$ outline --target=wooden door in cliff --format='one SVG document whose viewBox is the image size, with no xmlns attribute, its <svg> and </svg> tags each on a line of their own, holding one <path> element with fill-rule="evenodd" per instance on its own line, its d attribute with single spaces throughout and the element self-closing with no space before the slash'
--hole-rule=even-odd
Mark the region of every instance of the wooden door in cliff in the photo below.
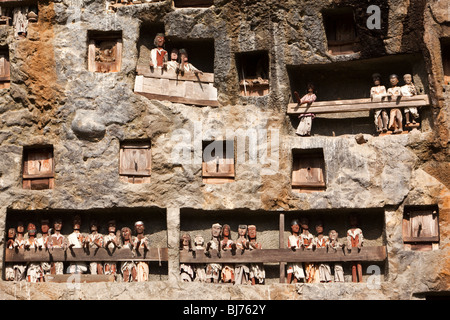
<svg viewBox="0 0 450 320">
<path fill-rule="evenodd" d="M 212 142 L 205 142 L 203 150 L 202 175 L 204 183 L 213 184 L 220 184 L 234 181 L 235 173 L 234 148 L 233 141 L 214 141 Z"/>
<path fill-rule="evenodd" d="M 120 166 L 119 170 L 120 180 L 125 182 L 137 184 L 142 183 L 150 183 L 151 169 L 151 147 L 150 142 L 126 142 L 121 145 L 119 159 L 120 157 Z"/>
<path fill-rule="evenodd" d="M 292 182 L 292 187 L 294 191 L 301 192 L 305 192 L 318 191 L 325 190 L 326 186 L 325 179 L 325 164 L 322 152 L 315 152 L 314 153 L 294 154 L 293 157 Z"/>
<path fill-rule="evenodd" d="M 122 50 L 122 42 L 121 33 L 117 32 L 97 32 L 95 33 L 91 33 L 89 37 L 88 56 L 88 67 L 89 71 L 102 73 L 119 72 L 121 68 Z"/>
<path fill-rule="evenodd" d="M 406 249 L 411 250 L 426 251 L 431 250 L 439 244 L 439 227 L 437 210 L 432 208 L 428 209 L 412 208 L 407 208 L 404 215 L 402 229 L 404 245 Z"/>
<path fill-rule="evenodd" d="M 43 148 L 41 149 L 32 149 L 24 150 L 23 179 L 23 188 L 26 189 L 36 190 L 49 189 L 53 189 L 54 185 L 54 173 L 53 148 Z"/>
<path fill-rule="evenodd" d="M 10 86 L 10 68 L 9 55 L 7 51 L 6 50 L 2 50 L 1 52 L 0 50 L 0 89 L 9 88 Z"/>
</svg>

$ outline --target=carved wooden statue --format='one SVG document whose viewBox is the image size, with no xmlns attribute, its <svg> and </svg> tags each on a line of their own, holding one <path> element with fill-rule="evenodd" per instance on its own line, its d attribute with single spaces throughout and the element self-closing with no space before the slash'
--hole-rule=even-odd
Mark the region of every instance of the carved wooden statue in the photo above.
<svg viewBox="0 0 450 320">
<path fill-rule="evenodd" d="M 42 233 L 38 234 L 37 241 L 39 250 L 48 250 L 48 244 L 50 237 L 49 233 L 50 229 L 50 221 L 47 219 L 42 219 L 41 222 L 41 232 Z M 46 261 L 42 261 L 41 264 L 41 268 L 45 276 L 51 273 L 51 263 Z"/>
<path fill-rule="evenodd" d="M 136 235 L 134 239 L 134 247 L 136 251 L 140 249 L 147 251 L 149 250 L 149 242 L 148 238 L 144 234 L 145 229 L 143 221 L 137 221 L 135 224 L 135 229 Z M 148 281 L 149 277 L 149 267 L 148 262 L 141 261 L 136 264 L 137 280 L 139 282 Z"/>
<path fill-rule="evenodd" d="M 299 124 L 295 133 L 300 136 L 310 136 L 312 127 L 312 121 L 315 117 L 315 115 L 311 113 L 304 113 L 297 116 L 300 120 Z M 300 98 L 297 92 L 294 92 L 299 105 L 306 104 L 311 105 L 317 98 L 315 94 L 315 89 L 312 84 L 308 84 L 307 88 L 307 92 L 300 100 Z"/>
<path fill-rule="evenodd" d="M 250 273 L 249 275 L 251 280 L 251 284 L 254 285 L 258 282 L 258 284 L 264 284 L 265 278 L 265 272 L 264 265 L 261 263 L 251 263 L 250 266 Z M 248 228 L 249 248 L 250 252 L 252 250 L 258 250 L 262 249 L 262 247 L 261 243 L 257 242 L 256 237 L 257 234 L 255 225 L 249 225 Z"/>
<path fill-rule="evenodd" d="M 179 63 L 178 61 L 179 53 L 178 49 L 174 48 L 171 51 L 170 57 L 170 61 L 167 62 L 167 70 L 171 70 L 175 72 L 177 72 L 179 69 Z"/>
<path fill-rule="evenodd" d="M 372 77 L 374 85 L 370 91 L 370 96 L 373 102 L 380 101 L 387 96 L 385 85 L 381 85 L 381 75 L 378 73 L 374 73 Z M 375 125 L 378 133 L 384 132 L 388 132 L 388 125 L 389 119 L 386 109 L 377 109 L 374 111 Z"/>
<path fill-rule="evenodd" d="M 212 225 L 211 232 L 212 236 L 211 240 L 207 244 L 206 248 L 206 252 L 208 255 L 210 250 L 217 250 L 219 255 L 221 250 L 220 241 L 220 237 L 222 230 L 222 226 L 217 223 Z M 222 269 L 222 265 L 217 263 L 211 263 L 206 265 L 206 274 L 207 282 L 211 282 L 218 283 L 221 269 Z"/>
<path fill-rule="evenodd" d="M 362 247 L 363 243 L 363 235 L 362 231 L 358 226 L 358 220 L 356 215 L 352 214 L 350 217 L 350 228 L 347 232 L 347 250 L 351 251 L 353 248 L 357 248 L 358 251 L 360 251 Z M 352 265 L 352 282 L 362 282 L 362 265 L 355 261 Z"/>
<path fill-rule="evenodd" d="M 236 250 L 236 245 L 231 239 L 231 229 L 229 225 L 225 224 L 222 229 L 221 242 L 221 250 L 223 251 L 232 250 L 232 251 Z M 231 264 L 227 263 L 222 265 L 221 275 L 221 279 L 223 283 L 235 283 L 234 264 Z"/>
<path fill-rule="evenodd" d="M 8 231 L 7 235 L 6 248 L 11 250 L 15 248 L 14 243 L 15 243 L 16 231 L 14 228 L 9 228 Z M 15 273 L 14 264 L 12 263 L 5 263 L 5 280 L 10 281 L 14 281 L 15 279 Z"/>
<path fill-rule="evenodd" d="M 26 241 L 24 237 L 24 224 L 20 221 L 19 220 L 16 230 L 16 235 L 14 243 L 14 248 L 17 249 L 24 249 Z M 13 266 L 14 272 L 14 280 L 16 281 L 20 281 L 25 279 L 26 265 L 24 264 L 15 263 Z"/>
<path fill-rule="evenodd" d="M 235 284 L 248 284 L 250 280 L 249 277 L 250 270 L 248 265 L 240 263 L 235 265 L 234 271 L 235 277 Z M 247 225 L 239 225 L 238 230 L 238 239 L 235 240 L 236 249 L 240 250 L 242 255 L 245 250 L 249 250 L 249 241 L 247 238 Z"/>
<path fill-rule="evenodd" d="M 119 247 L 120 243 L 120 231 L 118 235 L 117 232 L 116 224 L 115 220 L 112 220 L 108 221 L 108 234 L 105 235 L 103 240 L 105 249 L 111 254 Z M 117 272 L 117 264 L 114 262 L 105 262 L 103 267 L 105 276 L 106 275 L 111 275 L 109 274 L 115 275 Z"/>
<path fill-rule="evenodd" d="M 316 248 L 327 248 L 329 241 L 329 237 L 323 234 L 324 231 L 323 224 L 320 220 L 316 225 L 316 231 L 317 235 L 314 240 L 314 244 Z M 318 271 L 319 277 L 319 281 L 322 282 L 331 282 L 332 280 L 331 269 L 329 264 L 325 263 L 320 263 L 318 267 L 318 270 L 316 270 L 316 274 Z"/>
<path fill-rule="evenodd" d="M 329 233 L 329 238 L 330 240 L 328 244 L 328 248 L 335 251 L 340 250 L 344 247 L 343 246 L 339 241 L 338 237 L 339 235 L 337 231 L 332 229 Z M 343 269 L 342 264 L 338 263 L 334 263 L 334 282 L 344 282 L 344 273 Z"/>
<path fill-rule="evenodd" d="M 121 261 L 120 268 L 124 282 L 133 282 L 137 281 L 137 274 L 136 265 L 134 261 Z M 131 233 L 131 229 L 127 227 L 123 227 L 121 230 L 121 247 L 133 250 L 134 247 L 133 242 L 133 238 Z"/>
<path fill-rule="evenodd" d="M 44 274 L 40 262 L 29 262 L 27 266 L 27 282 L 34 282 L 32 283 L 40 282 L 44 282 Z M 36 227 L 33 223 L 29 223 L 27 227 L 28 237 L 25 244 L 25 250 L 32 250 L 36 251 L 39 245 L 37 241 L 36 236 L 37 231 Z"/>
<path fill-rule="evenodd" d="M 155 48 L 153 48 L 150 52 L 150 67 L 151 69 L 156 68 L 166 69 L 167 65 L 168 55 L 167 51 L 164 49 L 165 39 L 165 35 L 162 33 L 158 33 L 155 37 L 154 42 Z"/>
<path fill-rule="evenodd" d="M 195 275 L 195 277 L 194 281 L 199 282 L 205 282 L 207 281 L 206 274 L 206 269 L 205 271 L 206 266 L 203 264 L 195 264 L 194 267 Z M 196 254 L 199 254 L 198 250 L 204 252 L 205 249 L 204 244 L 205 243 L 204 238 L 200 235 L 196 235 L 194 239 L 194 245 L 196 252 Z"/>
<path fill-rule="evenodd" d="M 58 218 L 54 220 L 53 227 L 53 232 L 54 232 L 49 238 L 48 246 L 50 250 L 53 250 L 53 248 L 61 248 L 66 249 L 67 247 L 67 242 L 65 236 L 61 234 L 62 226 L 62 219 Z M 63 269 L 64 265 L 62 261 L 51 262 L 51 274 L 63 274 Z"/>
<path fill-rule="evenodd" d="M 12 21 L 14 28 L 14 36 L 17 38 L 23 38 L 27 36 L 28 20 L 27 16 L 28 8 L 29 7 L 15 7 L 13 10 L 13 21 Z"/>
<path fill-rule="evenodd" d="M 287 263 L 287 281 L 288 285 L 292 280 L 295 284 L 299 279 L 305 281 L 305 275 L 303 267 L 301 263 Z M 299 234 L 300 230 L 300 226 L 298 220 L 294 219 L 291 223 L 291 234 L 288 239 L 288 248 L 290 248 L 294 251 L 301 248 L 301 242 Z"/>
<path fill-rule="evenodd" d="M 73 231 L 67 238 L 68 244 L 68 248 L 71 249 L 79 248 L 83 248 L 84 241 L 85 237 L 81 232 L 81 219 L 79 215 L 76 215 L 73 220 Z M 88 268 L 85 262 L 81 262 L 77 261 L 78 262 L 71 262 L 67 270 L 67 273 L 74 274 L 83 273 L 87 273 Z"/>
<path fill-rule="evenodd" d="M 314 238 L 313 234 L 309 232 L 309 221 L 307 218 L 303 218 L 300 220 L 300 224 L 302 231 L 300 235 L 300 243 L 302 248 L 308 250 L 313 250 L 314 242 Z M 315 271 L 315 267 L 314 263 L 305 263 L 306 282 L 308 283 L 312 283 L 316 281 L 315 278 L 316 280 L 317 275 Z"/>
<path fill-rule="evenodd" d="M 402 111 L 398 108 L 392 108 L 390 112 L 390 119 L 389 123 L 388 128 L 394 132 L 392 133 L 401 133 L 403 130 L 403 126 L 402 124 L 403 120 Z M 399 80 L 397 74 L 392 74 L 390 77 L 391 88 L 387 89 L 387 94 L 393 99 L 397 99 L 402 96 L 401 88 L 402 87 L 398 86 Z"/>
<path fill-rule="evenodd" d="M 180 49 L 179 52 L 179 57 L 180 61 L 179 66 L 179 73 L 180 71 L 183 76 L 184 72 L 192 72 L 197 75 L 198 74 L 203 74 L 203 72 L 198 69 L 190 63 L 189 64 L 188 58 L 188 54 L 186 50 L 184 49 Z"/>
<path fill-rule="evenodd" d="M 194 269 L 192 265 L 190 264 L 185 264 L 181 263 L 180 266 L 180 277 L 182 281 L 187 282 L 192 282 L 194 278 Z M 190 233 L 184 233 L 180 239 L 180 250 L 184 250 L 185 251 L 190 252 L 192 251 L 192 247 L 191 238 L 189 234 Z"/>
<path fill-rule="evenodd" d="M 98 224 L 96 220 L 92 220 L 90 224 L 90 234 L 86 236 L 84 242 L 84 246 L 90 254 L 94 254 L 96 250 L 103 247 L 103 235 L 98 232 Z M 103 264 L 99 261 L 94 261 L 89 263 L 89 270 L 91 274 L 103 274 Z"/>
<path fill-rule="evenodd" d="M 412 82 L 412 78 L 411 74 L 405 74 L 403 77 L 405 83 L 406 84 L 401 87 L 401 90 L 402 96 L 411 97 L 415 95 L 417 95 L 417 90 L 415 86 Z M 406 123 L 406 127 L 411 127 L 409 126 L 415 127 L 416 125 L 416 121 L 419 117 L 419 113 L 418 112 L 417 107 L 405 107 L 404 110 Z"/>
</svg>

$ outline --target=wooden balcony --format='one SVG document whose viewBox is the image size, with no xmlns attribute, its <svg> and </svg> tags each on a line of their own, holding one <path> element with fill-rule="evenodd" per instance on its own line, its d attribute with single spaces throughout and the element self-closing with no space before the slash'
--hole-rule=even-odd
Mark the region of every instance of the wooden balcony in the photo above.
<svg viewBox="0 0 450 320">
<path fill-rule="evenodd" d="M 400 97 L 397 99 L 392 99 L 386 98 L 380 101 L 373 101 L 369 98 L 361 99 L 327 101 L 314 102 L 311 105 L 303 104 L 299 106 L 297 103 L 288 103 L 287 115 L 299 115 L 303 113 L 325 114 L 336 113 L 352 112 L 369 111 L 373 109 L 385 109 L 411 107 L 421 107 L 430 105 L 430 100 L 428 95 L 417 95 L 412 97 Z"/>
<path fill-rule="evenodd" d="M 217 94 L 217 90 L 214 86 L 214 73 L 205 73 L 196 75 L 192 73 L 177 74 L 173 71 L 166 71 L 156 68 L 152 71 L 149 66 L 137 66 L 137 73 L 134 91 L 137 94 L 143 95 L 149 99 L 162 100 L 192 105 L 218 107 Z"/>
<path fill-rule="evenodd" d="M 385 246 L 375 246 L 373 247 L 362 247 L 361 251 L 355 250 L 348 251 L 345 248 L 337 251 L 332 250 L 328 251 L 324 248 L 313 250 L 303 250 L 299 249 L 295 251 L 288 249 L 265 249 L 249 251 L 247 250 L 242 253 L 239 249 L 234 253 L 230 251 L 222 251 L 219 258 L 217 251 L 211 251 L 211 255 L 206 255 L 203 250 L 198 250 L 193 252 L 183 251 L 180 252 L 180 263 L 272 263 L 295 262 L 306 262 L 310 263 L 329 262 L 361 262 L 368 261 L 373 262 L 386 260 L 387 255 Z"/>
</svg>

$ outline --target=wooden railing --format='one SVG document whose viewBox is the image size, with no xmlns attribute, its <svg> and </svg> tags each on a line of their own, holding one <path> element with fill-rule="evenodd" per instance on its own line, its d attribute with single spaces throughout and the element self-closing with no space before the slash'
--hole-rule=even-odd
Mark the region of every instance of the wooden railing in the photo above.
<svg viewBox="0 0 450 320">
<path fill-rule="evenodd" d="M 65 250 L 62 248 L 55 248 L 53 249 L 28 249 L 5 249 L 5 254 L 4 259 L 6 263 L 13 262 L 17 263 L 36 262 L 78 262 L 76 261 L 91 262 L 97 261 L 104 262 L 137 261 L 168 261 L 168 248 L 149 248 L 149 250 L 145 250 L 141 249 L 137 251 L 124 248 L 113 250 L 109 250 L 102 248 L 86 250 L 81 248 L 74 248 Z"/>
<path fill-rule="evenodd" d="M 292 115 L 299 115 L 303 113 L 325 114 L 330 113 L 357 112 L 375 109 L 389 109 L 394 108 L 417 107 L 427 106 L 430 105 L 430 99 L 428 95 L 417 95 L 410 97 L 400 97 L 397 99 L 390 99 L 386 98 L 380 101 L 373 101 L 369 98 L 361 99 L 341 100 L 329 101 L 323 101 L 315 102 L 310 105 L 305 104 L 299 105 L 296 103 L 289 103 L 288 105 L 287 114 Z"/>
<path fill-rule="evenodd" d="M 134 92 L 150 99 L 163 100 L 179 103 L 195 105 L 216 107 L 219 105 L 217 99 L 217 90 L 214 86 L 214 73 L 205 73 L 196 75 L 191 72 L 185 72 L 184 75 L 177 74 L 173 71 L 163 71 L 157 68 L 151 70 L 149 66 L 137 66 L 137 74 L 135 82 Z"/>
</svg>

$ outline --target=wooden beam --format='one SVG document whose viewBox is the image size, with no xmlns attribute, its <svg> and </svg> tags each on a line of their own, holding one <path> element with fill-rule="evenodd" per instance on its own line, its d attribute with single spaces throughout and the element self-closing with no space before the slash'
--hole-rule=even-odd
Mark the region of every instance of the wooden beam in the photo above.
<svg viewBox="0 0 450 320">
<path fill-rule="evenodd" d="M 205 106 L 218 107 L 219 105 L 218 101 L 216 100 L 209 100 L 191 99 L 183 97 L 154 94 L 142 92 L 137 92 L 135 91 L 136 94 L 139 94 L 149 99 L 162 100 L 170 101 L 176 103 Z"/>
<path fill-rule="evenodd" d="M 113 261 L 168 261 L 168 248 L 152 248 L 144 252 L 141 248 L 138 253 L 136 251 L 124 248 L 115 250 L 109 253 L 105 248 L 91 249 L 87 252 L 80 248 L 72 249 L 68 249 L 65 251 L 61 248 L 55 248 L 52 250 L 45 250 L 5 249 L 5 262 L 42 262 L 59 261 L 68 262 L 83 261 L 87 262 L 92 261 L 100 261 L 104 262 Z"/>
<path fill-rule="evenodd" d="M 292 103 L 288 104 L 287 114 L 292 115 L 298 115 L 304 113 L 333 113 L 350 112 L 369 111 L 373 109 L 388 109 L 393 108 L 416 107 L 426 106 L 430 105 L 430 100 L 428 95 L 418 95 L 411 97 L 402 97 L 397 100 L 375 101 L 374 103 L 370 98 L 364 99 L 341 100 L 331 101 L 314 102 L 310 105 L 304 104 L 300 106 L 296 103 Z"/>
<path fill-rule="evenodd" d="M 214 83 L 214 73 L 205 73 L 196 75 L 192 72 L 185 72 L 184 75 L 177 74 L 172 70 L 162 71 L 156 68 L 152 71 L 149 66 L 139 65 L 135 68 L 138 75 L 142 75 L 149 78 L 167 79 L 181 81 L 190 81 L 206 83 Z"/>
<path fill-rule="evenodd" d="M 385 246 L 375 246 L 373 247 L 363 247 L 359 253 L 357 250 L 347 251 L 348 250 L 328 251 L 326 249 L 306 250 L 299 250 L 293 251 L 290 249 L 265 249 L 240 252 L 242 250 L 237 250 L 234 254 L 230 251 L 222 251 L 219 258 L 216 251 L 212 251 L 208 257 L 203 250 L 195 251 L 195 253 L 183 251 L 180 252 L 180 263 L 276 263 L 299 262 L 331 262 L 372 261 L 384 261 L 387 256 Z"/>
<path fill-rule="evenodd" d="M 279 218 L 279 248 L 282 249 L 284 248 L 285 244 L 284 236 L 285 224 L 285 215 L 284 213 L 280 213 Z M 284 262 L 280 262 L 280 283 L 285 283 L 285 271 L 286 263 Z"/>
</svg>

